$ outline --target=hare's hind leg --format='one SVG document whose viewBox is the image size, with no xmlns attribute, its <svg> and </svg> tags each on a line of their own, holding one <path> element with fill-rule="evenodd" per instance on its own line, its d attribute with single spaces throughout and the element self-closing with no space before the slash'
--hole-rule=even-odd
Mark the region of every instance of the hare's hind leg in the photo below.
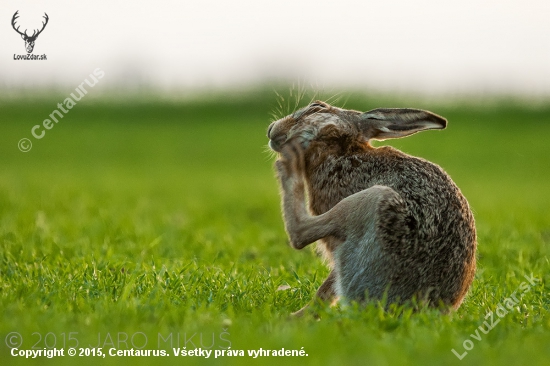
<svg viewBox="0 0 550 366">
<path fill-rule="evenodd" d="M 340 230 L 345 239 L 333 252 L 334 264 L 336 272 L 336 279 L 335 288 L 337 296 L 343 299 L 361 301 L 365 299 L 365 295 L 372 299 L 381 299 L 385 291 L 389 291 L 388 297 L 393 299 L 392 292 L 389 288 L 391 276 L 395 266 L 380 234 L 381 223 L 385 222 L 383 226 L 391 226 L 390 230 L 394 232 L 401 232 L 406 211 L 404 202 L 398 193 L 386 186 L 373 186 L 350 196 L 338 203 L 331 211 L 335 211 L 335 216 L 344 217 L 343 224 Z"/>
<path fill-rule="evenodd" d="M 393 267 L 390 255 L 384 250 L 378 230 L 380 217 L 396 216 L 391 220 L 398 226 L 401 222 L 401 213 L 399 209 L 393 210 L 403 202 L 398 194 L 391 188 L 384 186 L 373 186 L 348 197 L 341 201 L 325 214 L 318 216 L 309 216 L 306 220 L 302 219 L 304 226 L 300 232 L 319 233 L 326 229 L 330 235 L 336 235 L 339 240 L 332 240 L 333 247 L 331 248 L 335 267 L 316 293 L 316 298 L 325 301 L 339 299 L 360 301 L 364 300 L 366 294 L 372 299 L 381 299 L 388 288 Z M 325 236 L 313 235 L 307 240 L 318 240 Z M 300 316 L 306 311 L 307 306 L 294 314 Z M 291 238 L 297 235 L 289 232 Z"/>
</svg>

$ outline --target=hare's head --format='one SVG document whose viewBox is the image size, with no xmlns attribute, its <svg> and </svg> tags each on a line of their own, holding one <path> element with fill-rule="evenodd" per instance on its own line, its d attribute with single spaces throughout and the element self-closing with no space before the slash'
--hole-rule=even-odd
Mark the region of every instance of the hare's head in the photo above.
<svg viewBox="0 0 550 366">
<path fill-rule="evenodd" d="M 270 148 L 279 153 L 283 145 L 290 140 L 297 139 L 306 150 L 312 142 L 319 142 L 331 146 L 335 144 L 348 144 L 351 140 L 363 143 L 367 142 L 371 139 L 382 140 L 407 136 L 423 130 L 434 129 L 442 129 L 446 127 L 447 121 L 443 118 L 430 112 L 416 109 L 376 109 L 366 112 L 341 109 L 320 101 L 315 101 L 309 105 L 289 115 L 270 124 L 267 133 Z"/>
</svg>

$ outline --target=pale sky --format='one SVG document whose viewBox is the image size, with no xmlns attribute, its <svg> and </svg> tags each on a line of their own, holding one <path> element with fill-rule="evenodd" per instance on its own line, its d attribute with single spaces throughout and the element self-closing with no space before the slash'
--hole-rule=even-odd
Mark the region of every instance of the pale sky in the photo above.
<svg viewBox="0 0 550 366">
<path fill-rule="evenodd" d="M 98 66 L 106 73 L 101 83 L 108 87 L 145 85 L 166 90 L 250 86 L 266 81 L 293 81 L 312 86 L 426 93 L 490 93 L 550 96 L 550 0 L 499 1 L 467 0 L 458 1 L 436 0 L 329 1 L 317 0 L 234 0 L 178 1 L 174 0 L 138 1 L 97 0 L 93 1 L 19 1 L 3 0 L 0 10 L 0 89 L 9 90 L 22 86 L 74 88 Z M 11 17 L 19 9 L 21 30 L 41 27 L 43 12 L 49 14 L 49 23 L 36 41 L 34 55 L 47 54 L 47 61 L 14 61 L 14 54 L 26 54 L 23 41 L 11 26 Z"/>
</svg>

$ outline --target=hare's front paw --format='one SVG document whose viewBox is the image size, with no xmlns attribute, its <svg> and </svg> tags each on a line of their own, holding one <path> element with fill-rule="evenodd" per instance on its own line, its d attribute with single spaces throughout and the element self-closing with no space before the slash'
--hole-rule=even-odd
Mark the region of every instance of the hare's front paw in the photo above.
<svg viewBox="0 0 550 366">
<path fill-rule="evenodd" d="M 291 141 L 283 147 L 281 151 L 281 155 L 280 159 L 276 162 L 276 166 L 279 176 L 282 181 L 292 177 L 299 176 L 304 173 L 304 156 L 303 149 L 301 145 L 298 141 Z"/>
<path fill-rule="evenodd" d="M 281 183 L 284 184 L 285 181 L 288 180 L 289 176 L 289 166 L 288 161 L 287 161 L 282 158 L 281 158 L 275 162 L 276 172 L 277 170 L 277 175 Z"/>
</svg>

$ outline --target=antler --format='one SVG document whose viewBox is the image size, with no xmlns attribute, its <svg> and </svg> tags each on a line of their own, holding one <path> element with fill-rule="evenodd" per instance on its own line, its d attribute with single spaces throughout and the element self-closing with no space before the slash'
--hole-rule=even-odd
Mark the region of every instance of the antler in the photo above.
<svg viewBox="0 0 550 366">
<path fill-rule="evenodd" d="M 35 39 L 44 29 L 48 22 L 49 18 L 46 12 L 44 17 L 43 15 L 43 18 L 45 18 L 45 22 L 42 22 L 43 26 L 41 30 L 34 30 L 32 36 L 28 36 L 26 29 L 24 33 L 23 33 L 19 31 L 19 27 L 18 25 L 16 29 L 16 19 L 18 19 L 19 18 L 18 11 L 16 11 L 12 18 L 12 26 L 16 32 L 17 32 L 21 35 L 24 36 L 29 39 Z"/>
<path fill-rule="evenodd" d="M 19 11 L 16 11 L 12 18 L 12 26 L 16 32 L 17 32 L 21 35 L 24 35 L 26 37 L 28 37 L 25 30 L 25 33 L 20 32 L 19 29 L 19 25 L 16 29 L 15 25 L 16 19 L 19 17 L 18 12 Z"/>
<path fill-rule="evenodd" d="M 37 32 L 37 30 L 34 30 L 32 35 L 31 38 L 36 38 L 44 29 L 48 22 L 49 18 L 46 12 L 44 17 L 43 15 L 43 18 L 45 18 L 45 22 L 43 22 L 43 26 L 42 29 Z"/>
</svg>

